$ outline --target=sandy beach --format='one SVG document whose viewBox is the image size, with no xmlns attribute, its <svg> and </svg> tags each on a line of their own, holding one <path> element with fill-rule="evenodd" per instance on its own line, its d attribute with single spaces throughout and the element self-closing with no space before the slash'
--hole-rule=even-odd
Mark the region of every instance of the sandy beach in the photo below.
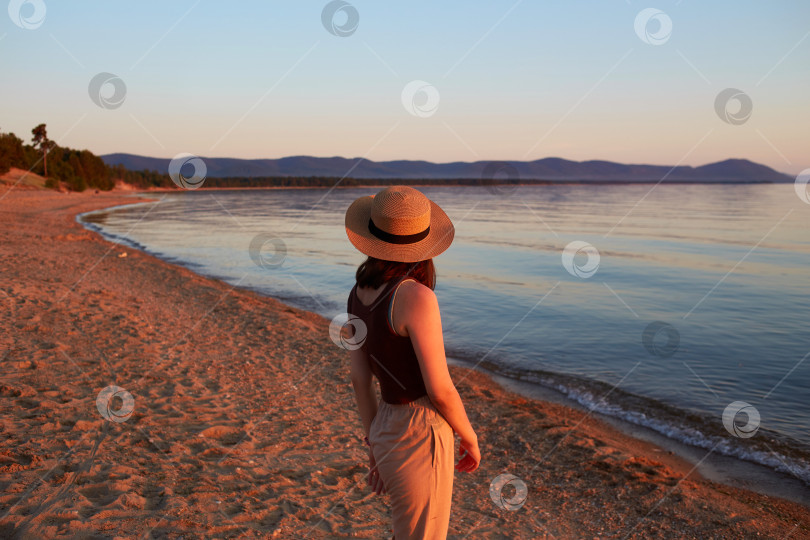
<svg viewBox="0 0 810 540">
<path fill-rule="evenodd" d="M 348 354 L 330 340 L 327 319 L 161 261 L 140 251 L 108 242 L 74 222 L 77 213 L 138 201 L 119 193 L 60 193 L 18 185 L 0 201 L 0 322 L 0 359 L 0 538 L 389 538 L 390 534 L 386 500 L 372 494 L 365 482 L 367 455 L 349 378 Z M 810 510 L 798 504 L 701 479 L 693 465 L 654 445 L 633 439 L 586 413 L 559 404 L 530 400 L 504 389 L 481 373 L 454 366 L 450 368 L 479 439 L 483 460 L 475 474 L 456 473 L 449 538 L 810 538 Z M 499 508 L 490 497 L 490 482 L 503 472 L 517 476 L 529 489 L 525 504 L 515 511 Z M 125 409 L 131 394 L 131 414 L 106 419 L 97 406 L 98 393 L 115 384 Z"/>
</svg>

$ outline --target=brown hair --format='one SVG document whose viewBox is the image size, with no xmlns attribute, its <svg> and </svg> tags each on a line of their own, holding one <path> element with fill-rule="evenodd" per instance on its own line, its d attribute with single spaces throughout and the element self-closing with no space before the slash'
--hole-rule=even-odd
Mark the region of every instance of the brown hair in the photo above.
<svg viewBox="0 0 810 540">
<path fill-rule="evenodd" d="M 389 280 L 399 277 L 409 276 L 431 289 L 435 289 L 436 277 L 435 269 L 432 258 L 414 263 L 387 261 L 369 256 L 358 268 L 356 275 L 356 280 L 359 287 L 367 287 L 376 289 Z"/>
</svg>

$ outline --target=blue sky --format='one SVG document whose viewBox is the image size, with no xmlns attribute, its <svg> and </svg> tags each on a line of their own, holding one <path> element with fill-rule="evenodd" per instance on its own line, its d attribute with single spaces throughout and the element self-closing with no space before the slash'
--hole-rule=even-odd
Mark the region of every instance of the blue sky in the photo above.
<svg viewBox="0 0 810 540">
<path fill-rule="evenodd" d="M 97 153 L 127 152 L 168 158 L 182 152 L 211 157 L 267 158 L 300 155 L 432 160 L 531 159 L 554 156 L 577 160 L 602 159 L 636 163 L 697 165 L 734 157 L 751 159 L 792 174 L 807 168 L 810 116 L 810 2 L 797 1 L 623 1 L 421 2 L 351 1 L 360 21 L 352 34 L 342 38 L 329 33 L 320 19 L 327 2 L 298 0 L 230 3 L 198 0 L 120 2 L 40 0 L 47 9 L 40 25 L 34 4 L 22 4 L 22 15 L 34 29 L 19 28 L 8 14 L 0 14 L 3 107 L 0 128 L 27 138 L 33 125 L 46 121 L 51 136 L 65 146 L 88 148 Z M 90 80 L 100 72 L 113 73 L 127 85 L 123 103 L 117 108 L 98 107 L 87 93 Z M 753 106 L 751 116 L 737 126 L 723 121 L 715 110 L 715 98 L 725 88 L 737 88 L 749 97 Z M 639 12 L 654 7 L 671 20 L 672 30 L 658 45 L 645 42 L 633 27 Z M 428 82 L 440 99 L 424 118 L 408 113 L 401 92 L 413 79 Z M 654 37 L 661 27 L 655 18 L 644 27 Z M 416 94 L 416 107 L 423 107 L 426 94 Z M 727 109 L 735 115 L 736 100 Z"/>
</svg>

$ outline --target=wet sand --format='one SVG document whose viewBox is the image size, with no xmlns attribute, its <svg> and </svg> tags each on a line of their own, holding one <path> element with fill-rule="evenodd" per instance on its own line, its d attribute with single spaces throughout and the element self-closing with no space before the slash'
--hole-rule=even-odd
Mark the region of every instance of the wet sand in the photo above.
<svg viewBox="0 0 810 540">
<path fill-rule="evenodd" d="M 0 360 L 0 538 L 194 538 L 387 538 L 391 535 L 385 498 L 373 495 L 365 484 L 367 457 L 349 378 L 348 354 L 330 341 L 326 319 L 172 265 L 134 249 L 110 243 L 74 222 L 77 213 L 136 201 L 119 193 L 66 194 L 17 186 L 0 201 Z M 630 437 L 585 412 L 554 403 L 528 399 L 504 389 L 480 372 L 450 367 L 479 438 L 484 459 L 474 474 L 456 473 L 449 538 L 810 538 L 810 511 L 799 504 L 703 480 L 692 465 L 659 447 Z M 490 482 L 501 473 L 515 474 L 528 488 L 527 500 L 516 512 L 497 507 L 490 497 Z M 128 402 L 114 399 L 106 420 L 96 405 L 99 392 L 114 384 L 132 395 L 132 414 L 126 415 Z"/>
</svg>

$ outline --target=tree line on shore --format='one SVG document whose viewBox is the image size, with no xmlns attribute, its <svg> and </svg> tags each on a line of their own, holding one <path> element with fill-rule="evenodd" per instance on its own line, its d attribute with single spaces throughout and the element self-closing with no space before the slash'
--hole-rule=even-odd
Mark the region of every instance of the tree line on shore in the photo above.
<svg viewBox="0 0 810 540">
<path fill-rule="evenodd" d="M 31 142 L 27 143 L 13 133 L 0 132 L 0 175 L 6 173 L 13 167 L 36 173 L 46 178 L 46 187 L 55 188 L 62 186 L 74 191 L 82 191 L 87 189 L 112 190 L 117 180 L 121 180 L 142 189 L 153 187 L 168 187 L 173 185 L 168 175 L 153 171 L 129 171 L 122 166 L 110 166 L 89 150 L 80 150 L 60 146 L 48 137 L 46 124 L 42 123 L 33 128 Z"/>
<path fill-rule="evenodd" d="M 79 150 L 60 146 L 48 137 L 45 123 L 33 127 L 31 142 L 27 143 L 13 133 L 0 133 L 0 175 L 5 174 L 13 167 L 36 173 L 46 178 L 45 186 L 49 188 L 65 188 L 75 191 L 83 191 L 87 189 L 112 190 L 118 180 L 139 189 L 162 188 L 178 188 L 167 172 L 153 171 L 134 171 L 126 169 L 123 165 L 109 165 L 89 150 Z M 374 186 L 396 183 L 410 185 L 484 185 L 493 183 L 492 179 L 473 178 L 469 179 L 401 179 L 345 178 L 326 176 L 284 176 L 280 177 L 228 177 L 206 178 L 202 188 L 318 187 L 331 187 L 338 184 L 345 187 Z M 500 180 L 499 184 L 509 183 Z"/>
</svg>

